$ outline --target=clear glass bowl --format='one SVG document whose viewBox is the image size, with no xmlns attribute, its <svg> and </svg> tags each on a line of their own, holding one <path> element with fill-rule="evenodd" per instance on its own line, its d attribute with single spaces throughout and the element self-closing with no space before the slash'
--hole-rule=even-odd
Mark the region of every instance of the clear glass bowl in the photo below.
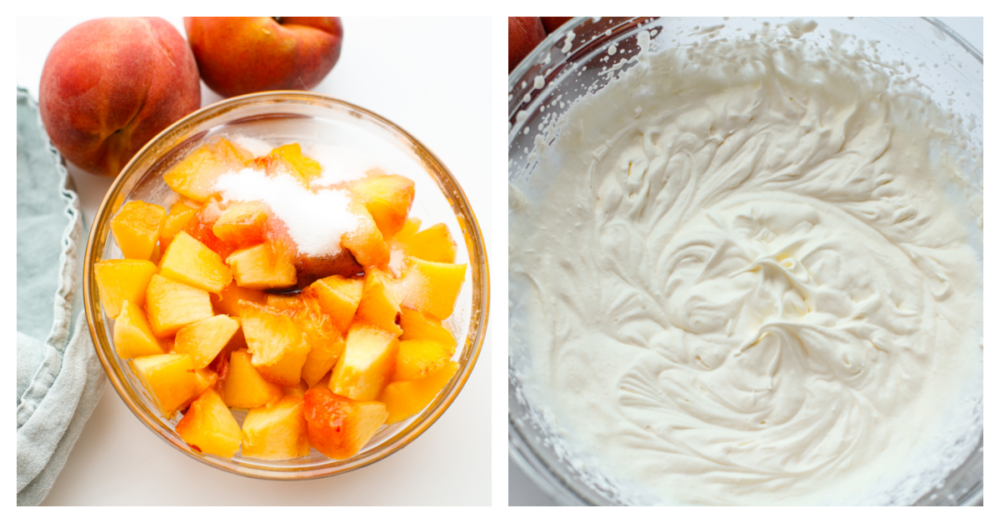
<svg viewBox="0 0 1000 523">
<path fill-rule="evenodd" d="M 613 75 L 601 73 L 613 63 L 605 61 L 611 43 L 617 47 L 614 62 L 633 57 L 638 52 L 637 35 L 642 30 L 657 30 L 652 42 L 668 47 L 693 43 L 712 30 L 722 37 L 739 35 L 741 30 L 756 29 L 766 22 L 773 27 L 793 20 L 789 18 L 665 18 L 640 17 L 626 18 L 584 18 L 573 18 L 551 34 L 518 65 L 508 78 L 508 177 L 512 180 L 531 176 L 537 163 L 534 154 L 537 130 L 563 114 L 579 96 L 601 89 Z M 898 59 L 911 66 L 933 101 L 963 118 L 976 151 L 983 151 L 983 54 L 937 19 L 866 18 L 821 18 L 817 32 L 824 33 L 832 29 L 867 40 L 878 40 L 880 55 L 884 60 Z M 562 505 L 602 505 L 649 504 L 656 500 L 636 498 L 593 468 L 583 475 L 570 463 L 577 459 L 551 443 L 557 436 L 543 415 L 545 408 L 526 400 L 517 370 L 531 365 L 525 352 L 511 345 L 508 380 L 508 435 L 510 456 L 540 489 Z M 983 501 L 983 436 L 980 430 L 974 452 L 941 483 L 917 500 L 916 505 L 981 505 Z"/>
<path fill-rule="evenodd" d="M 374 463 L 404 447 L 430 427 L 456 398 L 472 371 L 485 338 L 488 317 L 489 291 L 488 265 L 484 241 L 476 217 L 459 183 L 440 160 L 420 142 L 392 122 L 362 108 L 323 95 L 297 91 L 273 91 L 227 99 L 192 113 L 159 134 L 138 152 L 113 183 L 95 217 L 86 252 L 83 283 L 85 307 L 91 335 L 102 364 L 115 390 L 140 421 L 173 447 L 192 458 L 222 470 L 249 477 L 286 480 L 319 478 L 344 473 Z M 416 196 L 410 214 L 427 224 L 444 223 L 456 237 L 460 230 L 463 241 L 457 241 L 456 263 L 468 263 L 469 269 L 452 316 L 445 322 L 460 342 L 454 357 L 461 367 L 437 398 L 416 416 L 381 429 L 359 454 L 345 460 L 333 460 L 313 449 L 308 457 L 282 461 L 265 461 L 237 456 L 227 459 L 194 451 L 173 431 L 181 416 L 165 419 L 126 362 L 117 357 L 113 344 L 113 322 L 103 311 L 92 270 L 96 261 L 123 257 L 110 234 L 110 219 L 132 198 L 162 205 L 174 196 L 163 180 L 163 174 L 190 150 L 217 136 L 234 134 L 263 140 L 275 145 L 292 142 L 308 145 L 338 144 L 358 148 L 378 157 L 386 171 L 407 176 L 416 182 Z M 240 423 L 246 411 L 233 411 Z"/>
</svg>

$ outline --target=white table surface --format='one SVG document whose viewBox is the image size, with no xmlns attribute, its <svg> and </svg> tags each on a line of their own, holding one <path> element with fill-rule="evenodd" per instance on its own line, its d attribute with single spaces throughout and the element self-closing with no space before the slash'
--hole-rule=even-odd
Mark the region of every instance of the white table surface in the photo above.
<svg viewBox="0 0 1000 523">
<path fill-rule="evenodd" d="M 540 506 L 555 505 L 554 500 L 535 486 L 531 480 L 517 467 L 513 460 L 509 460 L 508 485 L 508 505 L 513 506 Z M 947 24 L 979 50 L 983 51 L 983 18 L 967 17 L 959 18 L 941 18 Z"/>
<path fill-rule="evenodd" d="M 44 505 L 488 505 L 491 499 L 490 418 L 490 339 L 488 334 L 476 367 L 458 398 L 436 423 L 406 448 L 371 466 L 341 476 L 303 482 L 281 482 L 249 479 L 216 470 L 174 451 L 134 417 L 107 381 L 102 397 Z M 491 19 L 420 19 L 420 23 L 405 19 L 344 18 L 345 37 L 341 56 L 333 71 L 314 90 L 361 106 L 396 122 L 435 152 L 458 178 L 477 215 L 487 246 L 491 245 L 490 152 Z M 37 101 L 39 80 L 47 53 L 62 34 L 85 19 L 73 18 L 21 18 L 17 20 L 17 83 L 29 89 Z M 76 184 L 87 221 L 94 216 L 112 180 L 87 174 L 70 166 L 70 172 Z M 202 106 L 222 99 L 202 84 Z M 184 35 L 182 18 L 167 18 Z"/>
</svg>

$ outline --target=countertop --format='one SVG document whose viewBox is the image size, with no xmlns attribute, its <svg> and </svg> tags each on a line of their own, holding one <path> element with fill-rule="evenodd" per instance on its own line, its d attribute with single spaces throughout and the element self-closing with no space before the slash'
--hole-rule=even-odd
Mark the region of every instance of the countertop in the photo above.
<svg viewBox="0 0 1000 523">
<path fill-rule="evenodd" d="M 535 485 L 520 469 L 513 460 L 509 459 L 508 486 L 508 505 L 513 506 L 540 506 L 555 505 L 554 500 Z M 982 52 L 983 49 L 983 18 L 975 17 L 952 17 L 940 19 Z"/>
<path fill-rule="evenodd" d="M 301 482 L 281 482 L 250 479 L 219 471 L 190 459 L 163 442 L 130 412 L 109 383 L 44 505 L 488 505 L 491 499 L 490 408 L 491 341 L 488 333 L 475 369 L 458 398 L 436 423 L 410 445 L 376 464 L 336 477 Z M 344 18 L 345 35 L 341 56 L 334 70 L 313 90 L 367 108 L 401 126 L 434 151 L 458 178 L 477 215 L 487 246 L 491 246 L 490 143 L 491 19 L 449 19 Z M 17 81 L 37 99 L 39 80 L 46 56 L 58 38 L 84 18 L 18 18 L 17 23 Z M 70 169 L 88 222 L 93 218 L 112 180 L 84 173 L 71 165 Z M 222 99 L 202 84 L 202 106 Z M 181 17 L 165 17 L 184 35 Z"/>
</svg>

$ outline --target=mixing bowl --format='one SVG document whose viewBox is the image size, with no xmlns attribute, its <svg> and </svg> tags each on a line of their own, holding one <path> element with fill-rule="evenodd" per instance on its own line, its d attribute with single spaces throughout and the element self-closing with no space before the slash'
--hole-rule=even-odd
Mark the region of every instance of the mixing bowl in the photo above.
<svg viewBox="0 0 1000 523">
<path fill-rule="evenodd" d="M 508 178 L 530 180 L 537 165 L 537 144 L 551 144 L 557 136 L 542 132 L 584 94 L 599 91 L 620 70 L 627 70 L 636 63 L 628 60 L 638 54 L 637 33 L 651 30 L 653 45 L 662 48 L 694 44 L 703 37 L 733 38 L 768 23 L 775 28 L 792 20 L 776 18 L 575 18 L 551 34 L 508 76 Z M 982 190 L 983 110 L 983 75 L 982 54 L 938 19 L 915 19 L 844 18 L 840 19 L 816 19 L 820 27 L 808 38 L 821 38 L 831 29 L 877 44 L 879 58 L 886 63 L 898 63 L 918 78 L 922 91 L 938 104 L 960 117 L 970 136 L 969 150 L 978 151 L 978 190 Z M 617 483 L 555 442 L 560 438 L 546 406 L 533 403 L 524 393 L 520 370 L 530 368 L 528 353 L 512 341 L 510 347 L 508 390 L 509 424 L 509 453 L 525 474 L 558 503 L 568 505 L 605 505 L 657 503 Z M 978 443 L 962 464 L 949 473 L 946 479 L 925 493 L 915 505 L 964 505 L 983 504 L 983 439 L 981 429 L 968 437 Z"/>
<path fill-rule="evenodd" d="M 233 98 L 206 107 L 182 119 L 155 137 L 132 159 L 112 185 L 93 221 L 85 258 L 83 289 L 86 313 L 93 341 L 104 369 L 118 394 L 139 420 L 170 445 L 193 459 L 226 471 L 250 477 L 270 479 L 307 479 L 336 475 L 374 463 L 406 446 L 433 424 L 456 398 L 472 371 L 485 338 L 488 316 L 489 288 L 488 265 L 484 242 L 475 214 L 457 180 L 432 152 L 397 125 L 360 107 L 319 94 L 293 91 L 272 91 Z M 308 457 L 282 461 L 267 461 L 237 456 L 227 459 L 195 451 L 173 431 L 181 416 L 165 419 L 126 362 L 118 357 L 113 345 L 113 322 L 102 309 L 93 269 L 98 260 L 122 258 L 121 251 L 111 237 L 110 221 L 124 204 L 134 199 L 164 205 L 174 195 L 163 179 L 163 174 L 195 147 L 220 135 L 236 135 L 263 140 L 275 146 L 296 141 L 304 146 L 334 144 L 360 150 L 378 158 L 386 172 L 400 174 L 414 180 L 417 192 L 410 214 L 428 224 L 443 223 L 462 240 L 457 242 L 456 263 L 467 263 L 469 269 L 452 316 L 445 322 L 460 343 L 454 357 L 459 364 L 458 372 L 432 403 L 413 417 L 384 428 L 356 455 L 346 460 L 333 460 L 313 449 Z M 234 414 L 241 424 L 246 411 L 236 410 Z"/>
</svg>

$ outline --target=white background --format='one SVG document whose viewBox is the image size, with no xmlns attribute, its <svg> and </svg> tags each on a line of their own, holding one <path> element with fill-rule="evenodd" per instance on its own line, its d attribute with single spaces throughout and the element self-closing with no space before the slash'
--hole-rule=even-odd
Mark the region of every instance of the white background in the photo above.
<svg viewBox="0 0 1000 523">
<path fill-rule="evenodd" d="M 475 369 L 456 401 L 433 426 L 407 447 L 369 467 L 339 476 L 302 482 L 283 482 L 249 479 L 213 469 L 175 451 L 134 417 L 107 381 L 103 395 L 44 505 L 486 505 L 491 503 L 490 410 L 491 341 L 488 333 Z M 491 19 L 442 19 L 344 18 L 344 44 L 338 64 L 314 90 L 366 108 L 400 125 L 437 154 L 459 180 L 478 218 L 487 246 L 491 246 L 490 151 L 491 56 Z M 27 87 L 37 101 L 40 76 L 48 52 L 60 36 L 84 19 L 21 18 L 17 20 L 17 85 Z M 76 184 L 89 225 L 112 179 L 85 174 L 71 165 L 70 172 Z M 222 99 L 202 84 L 202 106 Z M 181 17 L 166 18 L 184 35 Z M 487 253 L 492 257 L 506 255 L 495 250 Z"/>
<path fill-rule="evenodd" d="M 553 505 L 554 501 L 548 495 L 537 488 L 534 484 L 518 467 L 513 461 L 509 459 L 508 486 L 508 503 L 512 506 L 526 506 Z M 942 18 L 942 20 L 979 50 L 983 51 L 983 18 Z"/>
</svg>

